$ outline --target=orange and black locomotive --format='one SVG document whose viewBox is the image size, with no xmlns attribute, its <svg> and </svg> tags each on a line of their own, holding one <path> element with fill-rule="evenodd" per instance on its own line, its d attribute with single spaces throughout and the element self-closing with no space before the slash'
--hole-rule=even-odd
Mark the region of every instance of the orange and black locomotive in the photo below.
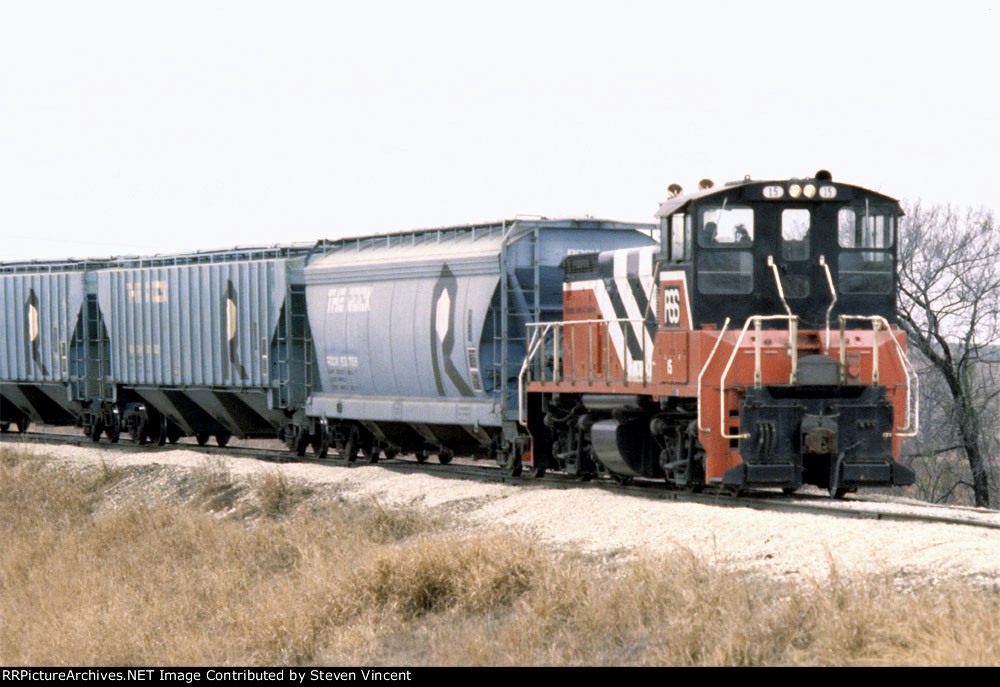
<svg viewBox="0 0 1000 687">
<path fill-rule="evenodd" d="M 915 475 L 898 461 L 903 438 L 916 433 L 916 377 L 905 355 L 906 336 L 896 325 L 896 231 L 902 211 L 896 199 L 835 180 L 824 170 L 812 178 L 775 181 L 744 180 L 716 186 L 704 179 L 696 192 L 685 193 L 676 185 L 658 211 L 659 245 L 567 256 L 563 263 L 563 320 L 531 324 L 529 352 L 521 371 L 519 419 L 532 439 L 521 460 L 536 475 L 552 468 L 585 478 L 604 471 L 620 480 L 649 476 L 695 490 L 714 484 L 726 488 L 779 487 L 791 492 L 806 484 L 818 485 L 837 497 L 860 486 L 911 485 Z"/>
</svg>

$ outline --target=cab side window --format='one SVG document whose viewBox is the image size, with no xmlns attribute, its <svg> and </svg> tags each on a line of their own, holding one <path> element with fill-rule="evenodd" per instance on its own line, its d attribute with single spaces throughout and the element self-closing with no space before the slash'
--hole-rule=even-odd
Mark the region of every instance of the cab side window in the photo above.
<svg viewBox="0 0 1000 687">
<path fill-rule="evenodd" d="M 684 213 L 678 213 L 670 217 L 671 224 L 670 235 L 670 258 L 671 262 L 682 262 L 690 259 L 689 250 L 689 231 L 690 223 L 687 217 Z"/>
<path fill-rule="evenodd" d="M 697 288 L 700 293 L 716 295 L 729 294 L 748 294 L 753 292 L 754 274 L 753 255 L 750 249 L 754 244 L 755 229 L 753 208 L 743 206 L 727 206 L 724 202 L 722 206 L 703 208 L 699 213 L 697 272 Z"/>
</svg>

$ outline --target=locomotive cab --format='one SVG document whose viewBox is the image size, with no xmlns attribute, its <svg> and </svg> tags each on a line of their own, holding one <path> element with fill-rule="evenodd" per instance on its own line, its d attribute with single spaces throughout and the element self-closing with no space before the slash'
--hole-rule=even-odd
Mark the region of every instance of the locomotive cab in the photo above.
<svg viewBox="0 0 1000 687">
<path fill-rule="evenodd" d="M 881 315 L 891 324 L 896 324 L 895 286 L 895 233 L 898 216 L 903 214 L 897 201 L 873 192 L 824 179 L 783 182 L 744 181 L 669 200 L 660 207 L 661 261 L 665 269 L 682 269 L 689 275 L 690 297 L 695 328 L 710 324 L 720 328 L 727 317 L 740 324 L 753 315 L 791 313 L 798 317 L 800 329 L 819 329 L 842 314 Z M 776 321 L 765 322 L 764 329 L 788 326 Z"/>
<path fill-rule="evenodd" d="M 793 490 L 803 483 L 818 484 L 838 495 L 859 485 L 911 484 L 914 476 L 897 462 L 900 441 L 910 424 L 905 341 L 894 327 L 896 323 L 895 260 L 897 218 L 903 213 L 895 199 L 857 187 L 833 182 L 828 172 L 819 172 L 814 179 L 759 182 L 748 180 L 670 200 L 660 208 L 662 262 L 690 276 L 691 321 L 695 329 L 708 330 L 742 324 L 751 345 L 737 353 L 743 342 L 737 341 L 727 363 L 734 382 L 729 390 L 725 371 L 716 393 L 701 387 L 702 397 L 721 396 L 717 432 L 704 432 L 703 443 L 713 445 L 724 485 L 774 485 Z M 878 358 L 884 348 L 899 356 Z M 752 366 L 739 355 L 755 356 Z"/>
</svg>

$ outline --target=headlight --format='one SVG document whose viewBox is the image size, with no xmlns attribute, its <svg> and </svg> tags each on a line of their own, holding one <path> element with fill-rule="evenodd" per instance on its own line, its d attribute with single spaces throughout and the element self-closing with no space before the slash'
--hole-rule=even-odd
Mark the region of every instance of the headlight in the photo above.
<svg viewBox="0 0 1000 687">
<path fill-rule="evenodd" d="M 793 184 L 789 186 L 788 190 L 790 198 L 799 198 L 802 193 L 802 188 L 797 184 Z"/>
<path fill-rule="evenodd" d="M 806 184 L 803 189 L 803 194 L 806 198 L 811 199 L 816 195 L 816 187 L 812 184 Z"/>
</svg>

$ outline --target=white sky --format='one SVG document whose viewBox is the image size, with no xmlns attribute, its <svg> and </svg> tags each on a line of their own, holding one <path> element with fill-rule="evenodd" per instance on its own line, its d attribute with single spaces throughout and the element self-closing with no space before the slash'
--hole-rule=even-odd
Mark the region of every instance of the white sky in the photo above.
<svg viewBox="0 0 1000 687">
<path fill-rule="evenodd" d="M 1000 208 L 1000 2 L 690 2 L 371 2 L 139 2 L 0 0 L 0 260 L 176 251 L 330 238 L 505 218 L 520 213 L 595 216 L 648 222 L 673 181 L 693 190 L 699 179 L 784 178 L 830 169 L 836 179 L 877 189 L 896 197 Z"/>
</svg>

